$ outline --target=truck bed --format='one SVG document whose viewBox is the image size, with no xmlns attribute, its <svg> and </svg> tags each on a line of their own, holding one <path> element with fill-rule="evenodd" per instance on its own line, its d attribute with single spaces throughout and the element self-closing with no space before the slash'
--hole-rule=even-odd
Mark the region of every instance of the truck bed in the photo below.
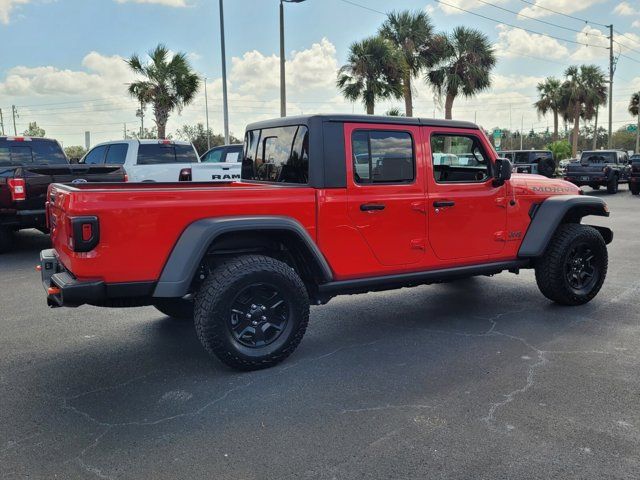
<svg viewBox="0 0 640 480">
<path fill-rule="evenodd" d="M 314 239 L 316 235 L 316 190 L 306 187 L 271 185 L 256 183 L 184 183 L 156 183 L 51 185 L 49 192 L 49 213 L 52 242 L 63 265 L 78 279 L 93 279 L 96 272 L 101 272 L 100 280 L 110 283 L 153 281 L 158 278 L 169 254 L 183 230 L 194 221 L 212 216 L 243 215 L 286 215 L 299 221 Z M 99 242 L 96 248 L 87 253 L 75 252 L 69 247 L 70 217 L 95 216 L 99 222 Z"/>
</svg>

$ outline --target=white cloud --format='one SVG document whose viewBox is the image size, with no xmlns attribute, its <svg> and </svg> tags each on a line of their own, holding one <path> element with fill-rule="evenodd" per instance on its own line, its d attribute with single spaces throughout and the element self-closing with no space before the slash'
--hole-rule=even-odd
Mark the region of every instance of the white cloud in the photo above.
<svg viewBox="0 0 640 480">
<path fill-rule="evenodd" d="M 537 85 L 544 80 L 544 77 L 529 76 L 513 74 L 508 75 L 494 74 L 492 76 L 492 89 L 497 91 L 512 90 L 530 90 L 536 88 Z"/>
<path fill-rule="evenodd" d="M 324 38 L 318 43 L 314 43 L 309 49 L 294 51 L 286 63 L 287 86 L 295 90 L 304 90 L 326 88 L 334 85 L 338 66 L 335 47 L 328 39 Z M 233 82 L 238 84 L 239 91 L 259 93 L 279 88 L 279 57 L 275 55 L 266 55 L 256 50 L 245 53 L 242 57 L 233 57 L 230 77 Z"/>
<path fill-rule="evenodd" d="M 624 1 L 620 3 L 614 8 L 614 13 L 615 13 L 622 16 L 628 16 L 637 15 L 639 12 L 631 5 L 627 2 Z"/>
<path fill-rule="evenodd" d="M 593 5 L 604 2 L 606 0 L 582 0 L 578 1 L 574 0 L 535 0 L 535 6 L 526 7 L 521 10 L 520 14 L 527 16 L 539 18 L 541 17 L 553 15 L 554 13 L 545 9 L 550 9 L 556 12 L 567 14 L 571 14 L 588 9 Z"/>
<path fill-rule="evenodd" d="M 480 3 L 474 0 L 447 0 L 446 2 L 448 5 L 442 3 L 438 3 L 438 8 L 447 15 L 460 14 L 466 13 L 460 9 L 469 10 L 476 10 L 484 6 Z M 508 0 L 496 0 L 493 4 L 503 4 L 508 3 Z"/>
<path fill-rule="evenodd" d="M 640 20 L 636 20 L 632 22 L 632 27 L 636 28 L 640 28 Z"/>
<path fill-rule="evenodd" d="M 128 3 L 151 4 L 156 4 L 173 7 L 185 7 L 189 6 L 187 0 L 114 0 L 118 3 Z"/>
<path fill-rule="evenodd" d="M 532 34 L 520 29 L 511 28 L 501 24 L 497 26 L 498 32 L 498 40 L 495 45 L 496 55 L 507 58 L 516 58 L 522 56 L 530 56 L 553 59 L 559 59 L 566 58 L 570 52 L 565 46 L 555 39 L 542 35 Z"/>
<path fill-rule="evenodd" d="M 609 41 L 607 35 L 602 31 L 596 28 L 586 25 L 576 36 L 576 41 L 586 45 L 579 45 L 570 58 L 575 61 L 582 62 L 608 57 L 609 53 L 607 49 L 609 46 Z"/>
<path fill-rule="evenodd" d="M 29 3 L 32 0 L 0 0 L 0 23 L 8 24 L 10 19 L 10 15 L 13 9 L 16 5 Z"/>
</svg>

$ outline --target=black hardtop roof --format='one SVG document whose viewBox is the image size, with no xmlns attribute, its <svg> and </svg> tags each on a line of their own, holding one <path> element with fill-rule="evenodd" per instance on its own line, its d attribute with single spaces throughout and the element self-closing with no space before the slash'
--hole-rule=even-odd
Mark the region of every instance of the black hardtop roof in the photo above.
<svg viewBox="0 0 640 480">
<path fill-rule="evenodd" d="M 545 149 L 531 149 L 529 150 L 523 149 L 521 150 L 503 150 L 499 153 L 508 153 L 527 152 L 545 152 L 552 153 L 551 150 Z"/>
<path fill-rule="evenodd" d="M 480 129 L 477 125 L 472 122 L 453 120 L 420 118 L 414 117 L 385 116 L 369 115 L 338 114 L 314 114 L 310 115 L 292 116 L 282 118 L 278 118 L 255 122 L 247 125 L 246 130 L 252 130 L 284 126 L 299 125 L 308 125 L 311 121 L 334 122 L 342 123 L 346 122 L 351 123 L 371 123 L 375 124 L 379 123 L 399 125 L 426 126 L 430 126 L 473 129 Z"/>
<path fill-rule="evenodd" d="M 617 152 L 626 154 L 626 151 L 619 149 L 607 149 L 605 150 L 586 150 L 581 152 L 581 155 L 588 154 L 608 153 L 612 153 Z"/>
</svg>

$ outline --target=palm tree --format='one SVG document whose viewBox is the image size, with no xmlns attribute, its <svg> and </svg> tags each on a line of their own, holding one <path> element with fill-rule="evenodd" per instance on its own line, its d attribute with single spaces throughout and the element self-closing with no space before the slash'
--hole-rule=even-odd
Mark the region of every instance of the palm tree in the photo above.
<svg viewBox="0 0 640 480">
<path fill-rule="evenodd" d="M 438 51 L 434 35 L 434 29 L 428 14 L 424 11 L 413 12 L 406 10 L 406 11 L 390 13 L 380 29 L 379 34 L 393 44 L 400 54 L 404 67 L 402 82 L 403 92 L 405 103 L 405 114 L 409 117 L 413 117 L 412 92 L 412 79 L 418 76 L 423 69 L 432 66 L 437 59 Z"/>
<path fill-rule="evenodd" d="M 158 132 L 158 138 L 166 138 L 166 126 L 170 113 L 176 109 L 180 112 L 182 108 L 192 102 L 198 90 L 200 82 L 198 75 L 193 72 L 185 54 L 177 53 L 172 56 L 167 47 L 161 44 L 149 52 L 150 62 L 144 64 L 139 56 L 135 54 L 126 61 L 134 73 L 144 78 L 129 85 L 128 92 L 139 101 L 142 105 L 151 104 L 153 109 Z"/>
<path fill-rule="evenodd" d="M 587 95 L 587 89 L 584 83 L 584 80 L 581 74 L 581 70 L 584 66 L 580 67 L 576 66 L 570 66 L 565 71 L 565 79 L 562 85 L 562 93 L 563 115 L 567 121 L 573 121 L 572 142 L 572 156 L 576 158 L 578 147 L 579 123 L 583 110 Z"/>
<path fill-rule="evenodd" d="M 559 114 L 561 107 L 561 81 L 553 77 L 547 77 L 544 82 L 538 83 L 537 88 L 540 97 L 534 104 L 538 114 L 544 116 L 550 111 L 553 113 L 554 127 L 552 141 L 557 141 L 558 137 L 558 124 Z"/>
<path fill-rule="evenodd" d="M 635 153 L 640 152 L 640 92 L 632 93 L 630 100 L 628 108 L 629 113 L 633 116 L 637 116 L 636 142 L 635 147 Z"/>
<path fill-rule="evenodd" d="M 496 62 L 494 50 L 487 36 L 477 30 L 465 27 L 456 27 L 450 36 L 445 37 L 441 60 L 427 75 L 427 79 L 434 87 L 439 98 L 445 97 L 445 118 L 451 119 L 453 102 L 457 96 L 461 94 L 465 97 L 471 97 L 490 87 L 491 83 L 490 73 Z"/>
<path fill-rule="evenodd" d="M 402 86 L 403 66 L 398 54 L 388 41 L 379 36 L 374 36 L 352 44 L 346 64 L 339 69 L 338 74 L 337 85 L 348 100 L 355 101 L 361 98 L 366 108 L 367 114 L 374 114 L 375 103 L 377 99 L 402 98 Z"/>
<path fill-rule="evenodd" d="M 581 66 L 581 73 L 585 87 L 587 90 L 582 116 L 585 121 L 595 119 L 594 128 L 594 134 L 592 142 L 592 149 L 597 149 L 597 143 L 598 113 L 600 107 L 605 105 L 608 97 L 607 92 L 607 81 L 604 73 L 601 68 L 595 65 Z"/>
</svg>

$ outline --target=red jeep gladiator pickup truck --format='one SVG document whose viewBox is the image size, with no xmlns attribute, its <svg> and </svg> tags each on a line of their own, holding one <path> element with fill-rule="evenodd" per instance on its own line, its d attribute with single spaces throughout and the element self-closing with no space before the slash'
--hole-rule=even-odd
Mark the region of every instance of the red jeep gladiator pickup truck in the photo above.
<svg viewBox="0 0 640 480">
<path fill-rule="evenodd" d="M 539 289 L 547 298 L 564 305 L 582 305 L 598 294 L 607 273 L 607 245 L 614 235 L 608 228 L 582 225 L 582 218 L 589 215 L 609 216 L 603 199 L 581 195 L 579 188 L 565 181 L 534 175 L 511 175 L 511 163 L 499 157 L 476 124 L 457 121 L 346 115 L 313 115 L 265 121 L 247 126 L 242 157 L 242 182 L 221 184 L 102 184 L 52 185 L 49 191 L 48 214 L 54 248 L 41 252 L 42 279 L 50 306 L 95 305 L 109 307 L 152 305 L 170 317 L 194 320 L 198 337 L 207 350 L 229 366 L 245 370 L 269 367 L 285 359 L 297 347 L 307 327 L 310 304 L 323 304 L 334 296 L 442 282 L 465 277 L 534 268 Z"/>
</svg>

